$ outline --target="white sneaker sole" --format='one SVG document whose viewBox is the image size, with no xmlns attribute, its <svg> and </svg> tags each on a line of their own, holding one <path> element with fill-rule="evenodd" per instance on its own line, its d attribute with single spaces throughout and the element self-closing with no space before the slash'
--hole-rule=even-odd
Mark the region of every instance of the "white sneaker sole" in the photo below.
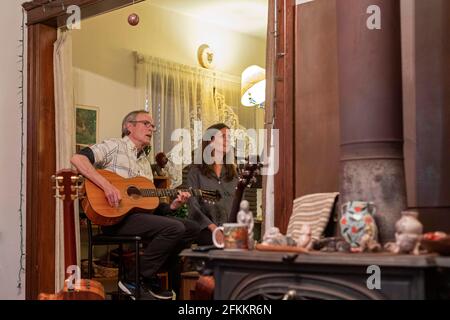
<svg viewBox="0 0 450 320">
<path fill-rule="evenodd" d="M 157 299 L 162 300 L 175 300 L 176 298 L 176 296 L 174 292 L 172 290 L 172 295 L 171 297 L 163 296 L 157 294 L 150 290 L 147 291 L 151 294 L 151 295 Z"/>
<path fill-rule="evenodd" d="M 133 300 L 137 299 L 135 297 L 129 289 L 120 281 L 118 283 L 119 288 Z"/>
<path fill-rule="evenodd" d="M 155 298 L 161 300 L 176 300 L 176 295 L 174 291 L 172 291 L 172 297 L 162 296 L 155 293 L 149 290 L 149 293 Z M 136 300 L 135 296 L 132 293 L 120 280 L 118 283 L 119 288 L 133 300 Z"/>
</svg>

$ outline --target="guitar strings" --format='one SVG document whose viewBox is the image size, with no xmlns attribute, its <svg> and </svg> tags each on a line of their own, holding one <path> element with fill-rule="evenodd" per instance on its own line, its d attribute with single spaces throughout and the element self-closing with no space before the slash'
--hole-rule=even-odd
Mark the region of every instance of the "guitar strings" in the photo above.
<svg viewBox="0 0 450 320">
<path fill-rule="evenodd" d="M 167 196 L 172 197 L 176 196 L 179 192 L 188 192 L 193 196 L 200 196 L 204 194 L 208 194 L 210 192 L 204 192 L 206 191 L 201 192 L 197 190 L 193 189 L 140 189 L 140 192 L 146 197 L 158 197 L 162 196 L 163 197 Z"/>
<path fill-rule="evenodd" d="M 188 192 L 192 195 L 195 196 L 196 194 L 195 190 L 191 189 L 172 189 L 174 190 L 168 189 L 140 189 L 141 193 L 145 196 L 149 197 L 168 196 L 174 196 L 178 194 L 178 192 Z"/>
</svg>

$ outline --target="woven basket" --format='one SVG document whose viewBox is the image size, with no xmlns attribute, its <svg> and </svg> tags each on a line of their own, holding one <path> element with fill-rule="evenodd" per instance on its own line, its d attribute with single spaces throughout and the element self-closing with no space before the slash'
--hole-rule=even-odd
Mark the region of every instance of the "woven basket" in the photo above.
<svg viewBox="0 0 450 320">
<path fill-rule="evenodd" d="M 100 261 L 96 260 L 98 261 L 93 261 L 93 276 L 96 278 L 113 278 L 118 277 L 118 268 L 114 265 L 110 263 Z M 87 274 L 88 268 L 88 261 L 83 259 L 82 263 L 82 267 L 83 273 Z"/>
<path fill-rule="evenodd" d="M 102 277 L 109 278 L 113 278 L 118 277 L 118 269 L 115 265 L 111 263 L 103 262 L 99 261 L 98 263 L 94 263 L 94 270 L 96 270 L 96 274 L 98 270 L 98 272 L 101 276 Z"/>
</svg>

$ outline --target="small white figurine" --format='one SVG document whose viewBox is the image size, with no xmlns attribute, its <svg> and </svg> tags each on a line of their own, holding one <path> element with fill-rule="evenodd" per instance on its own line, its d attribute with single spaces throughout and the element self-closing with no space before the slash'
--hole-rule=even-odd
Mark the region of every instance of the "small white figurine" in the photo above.
<svg viewBox="0 0 450 320">
<path fill-rule="evenodd" d="M 248 241 L 249 249 L 253 249 L 254 245 L 253 233 L 254 223 L 253 213 L 249 210 L 249 203 L 247 200 L 243 200 L 240 204 L 240 210 L 238 213 L 237 218 L 237 222 L 240 223 L 244 224 L 248 226 Z"/>
<path fill-rule="evenodd" d="M 278 228 L 276 227 L 271 227 L 264 235 L 263 240 L 263 244 L 270 245 L 276 245 L 285 246 L 287 245 L 287 241 L 285 236 L 281 234 Z"/>
<path fill-rule="evenodd" d="M 390 242 L 385 245 L 385 249 L 391 252 L 401 254 L 410 254 L 419 255 L 420 253 L 419 249 L 423 231 L 423 226 L 418 219 L 418 213 L 413 211 L 402 211 L 402 217 L 395 223 L 396 231 L 395 235 L 396 241 L 395 243 Z"/>
<path fill-rule="evenodd" d="M 310 226 L 305 224 L 303 224 L 300 229 L 298 237 L 295 239 L 298 247 L 306 248 L 309 249 L 312 244 L 312 231 Z"/>
</svg>

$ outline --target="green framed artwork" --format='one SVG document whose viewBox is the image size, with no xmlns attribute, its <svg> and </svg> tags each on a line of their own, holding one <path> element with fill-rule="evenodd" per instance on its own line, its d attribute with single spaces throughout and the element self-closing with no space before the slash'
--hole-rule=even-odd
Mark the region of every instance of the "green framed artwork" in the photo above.
<svg viewBox="0 0 450 320">
<path fill-rule="evenodd" d="M 97 107 L 81 105 L 76 105 L 76 140 L 77 150 L 82 147 L 91 145 L 97 143 L 98 137 L 98 126 L 99 110 Z"/>
</svg>

